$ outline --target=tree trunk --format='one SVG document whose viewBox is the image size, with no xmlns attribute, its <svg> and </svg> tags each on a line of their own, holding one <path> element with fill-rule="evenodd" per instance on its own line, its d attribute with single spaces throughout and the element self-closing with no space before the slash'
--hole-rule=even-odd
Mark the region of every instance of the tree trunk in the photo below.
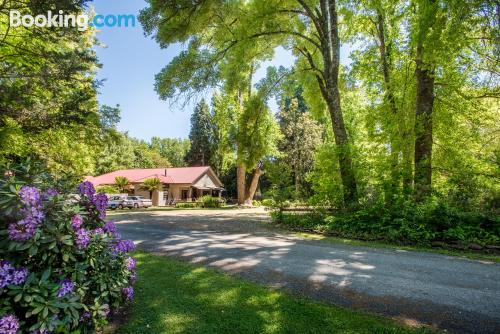
<svg viewBox="0 0 500 334">
<path fill-rule="evenodd" d="M 412 149 L 408 143 L 404 143 L 402 149 L 402 176 L 403 190 L 403 194 L 407 199 L 410 195 L 411 197 L 413 182 L 412 158 Z M 408 135 L 403 132 L 403 138 Z"/>
<path fill-rule="evenodd" d="M 320 0 L 320 5 L 319 9 L 310 6 L 307 1 L 302 0 L 298 0 L 307 15 L 312 21 L 315 27 L 319 43 L 314 45 L 321 53 L 321 58 L 323 62 L 323 67 L 316 65 L 314 58 L 314 50 L 312 52 L 305 47 L 297 47 L 297 50 L 303 55 L 314 70 L 315 74 L 322 96 L 326 103 L 331 118 L 339 163 L 339 167 L 343 191 L 343 198 L 344 206 L 350 206 L 358 204 L 357 184 L 352 161 L 352 156 L 350 144 L 342 113 L 338 83 L 338 79 L 340 63 L 340 41 L 338 31 L 338 17 L 335 0 Z"/>
<path fill-rule="evenodd" d="M 415 116 L 415 151 L 414 156 L 415 166 L 414 177 L 415 199 L 421 201 L 430 195 L 432 189 L 431 185 L 432 165 L 432 143 L 433 139 L 432 124 L 432 119 L 434 96 L 434 80 L 432 70 L 422 61 L 423 51 L 423 46 L 420 40 L 417 45 L 416 56 L 416 68 L 417 90 Z"/>
<path fill-rule="evenodd" d="M 357 203 L 358 198 L 357 195 L 357 185 L 352 164 L 352 158 L 350 145 L 346 129 L 344 124 L 340 106 L 339 93 L 338 95 L 338 90 L 332 94 L 338 97 L 328 101 L 328 107 L 333 125 L 334 135 L 339 163 L 340 174 L 343 187 L 344 203 L 349 206 Z"/>
<path fill-rule="evenodd" d="M 383 15 L 378 8 L 377 11 L 377 31 L 379 42 L 379 50 L 385 87 L 385 99 L 389 107 L 391 119 L 391 125 L 389 128 L 389 136 L 391 151 L 389 156 L 390 170 L 390 178 L 386 195 L 386 204 L 390 206 L 393 202 L 394 198 L 398 191 L 401 176 L 399 164 L 399 155 L 401 151 L 399 142 L 400 138 L 402 124 L 398 119 L 398 111 L 392 88 L 391 67 L 391 51 L 386 42 L 385 31 L 385 20 Z"/>
<path fill-rule="evenodd" d="M 258 185 L 259 179 L 262 174 L 262 170 L 258 167 L 257 166 L 252 174 L 252 178 L 248 188 L 245 193 L 245 199 L 244 204 L 247 205 L 252 206 L 252 201 L 256 192 Z"/>
<path fill-rule="evenodd" d="M 358 204 L 357 184 L 353 167 L 350 143 L 345 125 L 341 108 L 340 96 L 338 84 L 338 78 L 340 62 L 340 42 L 338 32 L 338 17 L 336 9 L 336 2 L 333 0 L 321 0 L 320 6 L 323 13 L 321 21 L 322 29 L 321 47 L 324 68 L 323 73 L 323 77 L 317 77 L 321 92 L 327 104 L 328 110 L 331 118 L 339 163 L 340 174 L 343 186 L 344 204 L 347 206 Z"/>
<path fill-rule="evenodd" d="M 244 205 L 245 201 L 246 185 L 246 169 L 244 165 L 245 164 L 239 163 L 237 167 L 237 187 L 238 201 L 238 205 Z"/>
<path fill-rule="evenodd" d="M 294 180 L 295 182 L 295 192 L 297 197 L 300 197 L 300 187 L 301 181 L 300 172 L 297 167 L 294 172 L 295 174 Z"/>
</svg>

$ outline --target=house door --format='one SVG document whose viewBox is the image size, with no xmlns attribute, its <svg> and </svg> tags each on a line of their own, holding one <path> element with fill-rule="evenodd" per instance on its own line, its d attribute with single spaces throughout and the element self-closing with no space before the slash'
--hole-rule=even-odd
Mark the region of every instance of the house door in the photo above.
<svg viewBox="0 0 500 334">
<path fill-rule="evenodd" d="M 188 194 L 189 190 L 185 189 L 184 189 L 182 190 L 181 191 L 181 199 L 183 200 L 187 200 L 188 198 Z"/>
</svg>

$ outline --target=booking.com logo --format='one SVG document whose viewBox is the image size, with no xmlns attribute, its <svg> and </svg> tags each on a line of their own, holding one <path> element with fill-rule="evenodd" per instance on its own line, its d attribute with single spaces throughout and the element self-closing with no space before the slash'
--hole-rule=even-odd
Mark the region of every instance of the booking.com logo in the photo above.
<svg viewBox="0 0 500 334">
<path fill-rule="evenodd" d="M 84 31 L 91 27 L 101 28 L 104 27 L 136 27 L 136 16 L 129 14 L 112 15 L 114 14 L 105 15 L 97 14 L 90 18 L 88 14 L 64 14 L 64 10 L 60 10 L 55 14 L 49 10 L 46 15 L 40 14 L 35 16 L 27 14 L 23 15 L 18 11 L 13 10 L 9 12 L 10 26 L 13 27 L 17 27 L 21 26 L 29 28 L 34 26 L 39 27 L 77 27 L 79 31 Z"/>
</svg>

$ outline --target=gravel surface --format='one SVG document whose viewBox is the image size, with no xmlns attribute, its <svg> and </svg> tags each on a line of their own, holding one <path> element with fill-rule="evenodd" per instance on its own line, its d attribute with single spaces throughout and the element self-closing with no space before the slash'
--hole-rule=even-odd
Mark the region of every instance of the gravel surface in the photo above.
<svg viewBox="0 0 500 334">
<path fill-rule="evenodd" d="M 268 227 L 269 215 L 262 209 L 188 210 L 124 212 L 110 217 L 118 223 L 118 228 L 123 237 L 131 239 L 142 249 L 172 256 L 211 267 L 255 281 L 327 302 L 390 316 L 409 324 L 424 324 L 456 333 L 500 333 L 500 264 L 470 260 L 438 254 L 343 245 L 304 239 Z"/>
</svg>

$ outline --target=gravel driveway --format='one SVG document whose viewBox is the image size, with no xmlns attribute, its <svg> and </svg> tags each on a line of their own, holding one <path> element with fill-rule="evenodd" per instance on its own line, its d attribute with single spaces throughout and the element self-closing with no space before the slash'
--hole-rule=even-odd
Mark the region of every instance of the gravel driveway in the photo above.
<svg viewBox="0 0 500 334">
<path fill-rule="evenodd" d="M 118 223 L 118 228 L 123 237 L 131 239 L 142 249 L 161 253 L 208 266 L 274 287 L 282 288 L 323 301 L 390 316 L 410 324 L 424 324 L 457 333 L 500 333 L 500 264 L 469 260 L 436 254 L 352 246 L 304 239 L 266 227 L 269 215 L 262 209 L 228 210 L 188 210 L 123 212 L 109 217 Z"/>
</svg>

